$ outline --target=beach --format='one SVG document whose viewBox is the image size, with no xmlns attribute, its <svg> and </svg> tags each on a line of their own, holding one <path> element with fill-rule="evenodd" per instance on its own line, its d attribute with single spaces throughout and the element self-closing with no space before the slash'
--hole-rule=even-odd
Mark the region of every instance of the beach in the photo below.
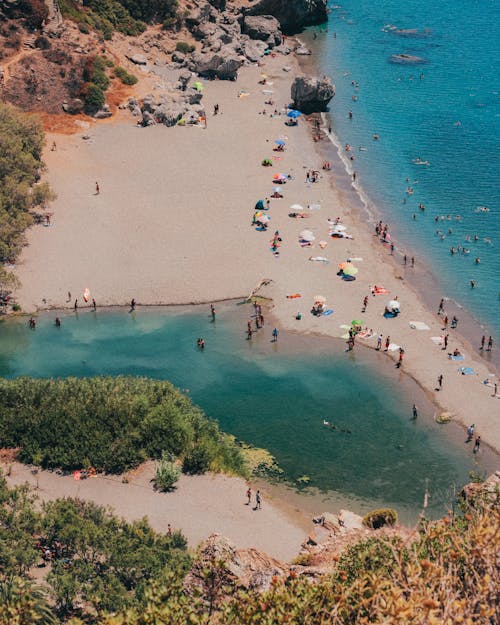
<svg viewBox="0 0 500 625">
<path fill-rule="evenodd" d="M 243 67 L 236 83 L 219 81 L 205 83 L 204 101 L 208 115 L 207 127 L 139 128 L 126 112 L 72 136 L 47 136 L 47 146 L 57 139 L 57 151 L 46 151 L 47 177 L 58 196 L 50 208 L 51 226 L 32 228 L 16 271 L 22 285 L 17 296 L 24 311 L 72 306 L 75 298 L 83 305 L 82 294 L 87 287 L 99 306 L 126 305 L 134 298 L 139 306 L 196 303 L 246 297 L 263 278 L 272 282 L 258 293 L 272 301 L 272 314 L 278 327 L 298 332 L 342 337 L 353 319 L 360 319 L 365 326 L 404 349 L 404 363 L 393 375 L 410 374 L 443 410 L 449 411 L 465 426 L 474 422 L 483 442 L 500 451 L 500 426 L 498 422 L 498 398 L 492 397 L 494 378 L 486 363 L 478 358 L 474 348 L 451 329 L 447 350 L 430 339 L 444 335 L 442 319 L 426 308 L 404 277 L 413 270 L 393 261 L 387 245 L 382 245 L 363 221 L 361 211 L 348 205 L 336 180 L 343 172 L 323 172 L 321 158 L 310 138 L 310 127 L 303 117 L 295 128 L 285 126 L 284 108 L 289 102 L 290 83 L 298 68 L 293 62 L 291 72 L 282 71 L 292 60 L 279 56 L 266 59 L 263 67 Z M 293 178 L 282 186 L 284 199 L 270 199 L 270 223 L 268 232 L 256 232 L 251 225 L 254 204 L 272 194 L 274 174 L 282 171 Z M 352 257 L 359 271 L 354 282 L 345 282 L 337 276 L 338 264 Z M 340 217 L 353 239 L 330 239 L 327 219 Z M 333 313 L 327 317 L 309 314 L 316 294 L 324 295 Z M 392 320 L 382 317 L 387 300 L 396 298 L 401 303 L 401 314 Z M 298 234 L 307 227 L 317 237 L 313 247 L 300 247 Z M 287 216 L 295 202 L 303 206 L 309 217 L 295 220 Z M 283 240 L 277 257 L 270 250 L 270 240 L 276 228 Z M 321 171 L 318 183 L 305 183 L 307 169 Z M 272 150 L 276 138 L 286 140 L 286 151 L 280 154 Z M 376 337 L 357 341 L 355 348 L 376 346 Z M 388 294 L 371 296 L 371 286 L 384 286 Z M 425 323 L 430 329 L 421 331 L 409 327 L 414 320 Z M 447 356 L 457 348 L 465 357 L 460 363 Z M 271 90 L 275 105 L 266 107 L 264 90 Z M 277 157 L 270 168 L 260 166 L 262 159 Z M 464 375 L 458 370 L 463 366 L 474 368 L 474 375 Z M 258 85 L 264 70 L 270 85 Z M 365 295 L 369 299 L 366 313 L 360 313 Z M 327 259 L 329 264 L 307 260 L 318 256 Z M 442 390 L 436 391 L 439 375 L 443 375 Z M 217 102 L 221 111 L 214 117 L 211 113 Z M 388 353 L 396 365 L 398 350 Z M 317 246 L 320 239 L 329 243 L 323 250 Z M 276 107 L 283 115 L 271 115 Z M 95 196 L 95 182 L 101 191 Z M 320 209 L 306 209 L 314 203 Z"/>
</svg>

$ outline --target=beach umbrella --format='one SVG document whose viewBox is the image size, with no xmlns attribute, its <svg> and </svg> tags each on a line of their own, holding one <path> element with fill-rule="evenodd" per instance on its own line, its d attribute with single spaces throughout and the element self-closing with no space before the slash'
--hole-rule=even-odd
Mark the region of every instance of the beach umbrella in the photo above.
<svg viewBox="0 0 500 625">
<path fill-rule="evenodd" d="M 309 230 L 302 230 L 299 235 L 299 239 L 304 241 L 311 242 L 315 240 L 315 237 L 313 233 Z"/>
<path fill-rule="evenodd" d="M 342 270 L 344 275 L 349 276 L 354 276 L 358 273 L 358 269 L 355 266 L 351 265 L 346 267 Z"/>
<path fill-rule="evenodd" d="M 325 296 L 321 295 L 317 295 L 312 299 L 314 299 L 314 303 L 323 304 L 327 303 L 325 302 L 327 301 Z"/>
<path fill-rule="evenodd" d="M 255 205 L 255 209 L 260 210 L 264 209 L 265 208 L 264 204 L 264 200 L 260 199 L 260 201 L 259 199 Z"/>
<path fill-rule="evenodd" d="M 195 82 L 193 86 L 194 86 L 195 89 L 201 92 L 202 90 L 203 92 L 203 84 L 201 82 L 197 81 L 198 82 Z"/>
<path fill-rule="evenodd" d="M 299 204 L 294 204 L 290 206 L 291 209 L 295 210 L 299 210 L 301 211 L 305 209 Z"/>
<path fill-rule="evenodd" d="M 278 173 L 273 176 L 273 180 L 286 180 L 287 178 L 288 177 L 284 174 L 282 173 Z"/>
<path fill-rule="evenodd" d="M 278 187 L 274 187 L 273 190 L 273 192 L 282 194 L 282 188 Z"/>
<path fill-rule="evenodd" d="M 388 302 L 386 306 L 387 309 L 400 309 L 400 302 L 396 300 L 392 300 Z"/>
<path fill-rule="evenodd" d="M 347 229 L 346 226 L 339 224 L 338 224 L 332 227 L 332 229 L 333 231 L 342 232 L 346 230 Z"/>
<path fill-rule="evenodd" d="M 351 266 L 351 263 L 347 262 L 343 262 L 339 263 L 338 268 L 342 270 L 343 270 L 348 267 Z"/>
<path fill-rule="evenodd" d="M 275 144 L 279 146 L 283 146 L 287 144 L 286 143 L 285 141 L 281 139 L 278 139 L 274 141 Z"/>
<path fill-rule="evenodd" d="M 292 109 L 287 112 L 287 116 L 290 118 L 295 119 L 301 116 L 303 114 L 299 111 L 294 109 Z"/>
<path fill-rule="evenodd" d="M 352 326 L 362 326 L 363 324 L 364 323 L 360 320 L 355 320 L 357 319 L 351 321 L 351 323 Z"/>
</svg>

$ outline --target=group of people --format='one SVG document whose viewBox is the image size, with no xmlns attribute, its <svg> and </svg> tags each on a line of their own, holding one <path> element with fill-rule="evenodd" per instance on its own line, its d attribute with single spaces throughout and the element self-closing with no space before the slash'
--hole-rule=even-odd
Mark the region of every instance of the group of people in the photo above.
<svg viewBox="0 0 500 625">
<path fill-rule="evenodd" d="M 252 510 L 259 510 L 261 509 L 262 499 L 260 492 L 260 490 L 257 490 L 255 494 L 255 505 Z M 245 505 L 251 506 L 252 496 L 252 491 L 251 487 L 248 487 L 246 494 L 247 498 L 247 501 Z"/>
</svg>

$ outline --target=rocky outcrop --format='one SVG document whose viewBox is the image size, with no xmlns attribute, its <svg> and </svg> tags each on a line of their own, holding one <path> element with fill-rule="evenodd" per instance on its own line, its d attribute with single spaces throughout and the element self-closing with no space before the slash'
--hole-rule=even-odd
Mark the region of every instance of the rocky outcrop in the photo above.
<svg viewBox="0 0 500 625">
<path fill-rule="evenodd" d="M 205 117 L 204 107 L 201 105 L 202 95 L 201 91 L 186 86 L 191 76 L 189 72 L 183 72 L 179 77 L 176 90 L 156 98 L 151 94 L 145 96 L 140 105 L 135 98 L 130 98 L 126 106 L 135 117 L 140 117 L 140 122 L 144 127 L 156 124 L 163 124 L 170 127 L 181 121 L 186 124 L 197 123 L 200 117 Z"/>
<path fill-rule="evenodd" d="M 259 0 L 244 10 L 245 15 L 271 15 L 277 18 L 281 24 L 281 28 L 285 34 L 293 34 L 301 31 L 304 27 L 325 22 L 328 18 L 327 5 L 327 0 Z"/>
<path fill-rule="evenodd" d="M 272 16 L 268 15 L 263 15 L 261 16 L 245 16 L 243 23 L 243 32 L 248 35 L 251 39 L 258 40 L 265 42 L 271 47 L 281 44 L 282 36 L 280 30 L 280 24 L 278 20 Z"/>
<path fill-rule="evenodd" d="M 243 63 L 243 59 L 238 55 L 233 47 L 223 46 L 218 52 L 195 52 L 192 56 L 190 66 L 191 70 L 202 76 L 210 78 L 216 78 L 228 80 L 235 80 L 239 69 Z"/>
<path fill-rule="evenodd" d="M 319 79 L 314 77 L 300 76 L 295 78 L 291 88 L 291 97 L 295 108 L 305 113 L 325 111 L 328 105 L 335 93 L 335 89 L 330 78 L 326 77 Z"/>
<path fill-rule="evenodd" d="M 136 65 L 147 65 L 148 61 L 145 55 L 141 54 L 134 54 L 130 55 L 126 55 L 126 58 Z"/>
</svg>

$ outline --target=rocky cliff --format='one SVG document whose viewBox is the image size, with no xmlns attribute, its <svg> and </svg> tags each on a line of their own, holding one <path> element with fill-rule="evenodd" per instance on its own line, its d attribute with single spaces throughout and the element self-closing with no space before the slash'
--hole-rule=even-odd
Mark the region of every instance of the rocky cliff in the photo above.
<svg viewBox="0 0 500 625">
<path fill-rule="evenodd" d="M 327 4 L 327 0 L 259 0 L 244 10 L 245 14 L 250 15 L 272 15 L 278 19 L 285 34 L 294 34 L 301 31 L 305 27 L 326 22 L 328 18 Z"/>
</svg>

